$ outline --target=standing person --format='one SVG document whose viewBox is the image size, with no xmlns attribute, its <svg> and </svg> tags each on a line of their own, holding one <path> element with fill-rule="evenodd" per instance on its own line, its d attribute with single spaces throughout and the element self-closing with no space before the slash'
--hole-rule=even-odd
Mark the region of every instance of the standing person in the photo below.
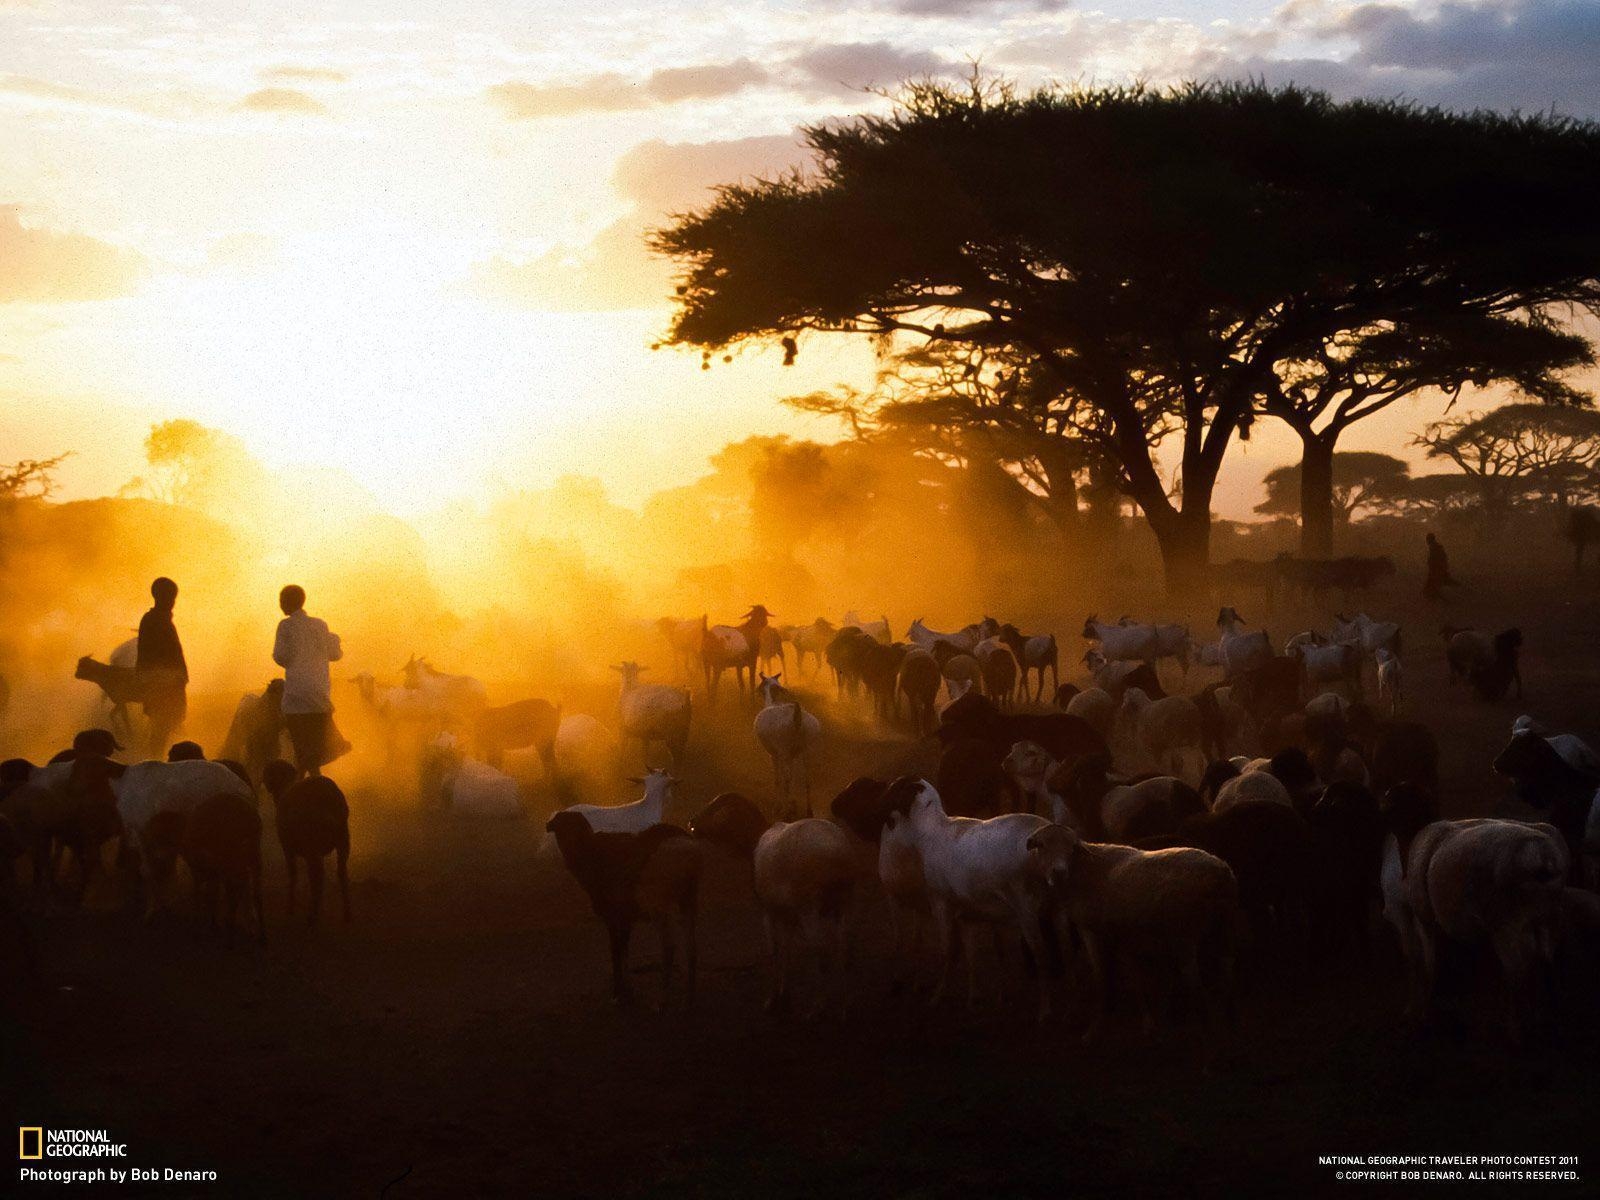
<svg viewBox="0 0 1600 1200">
<path fill-rule="evenodd" d="M 142 706 L 149 723 L 149 757 L 158 759 L 164 756 L 170 738 L 182 725 L 186 715 L 186 687 L 189 677 L 185 657 L 173 617 L 178 588 L 172 579 L 160 576 L 151 585 L 152 607 L 141 619 L 138 631 L 135 670 Z"/>
<path fill-rule="evenodd" d="M 305 594 L 301 587 L 290 584 L 280 591 L 279 604 L 285 616 L 277 628 L 273 658 L 285 671 L 281 702 L 284 724 L 292 742 L 297 767 L 311 776 L 320 775 L 322 767 L 346 747 L 329 754 L 330 743 L 334 740 L 329 664 L 342 658 L 341 638 L 330 632 L 325 622 L 304 612 Z"/>
<path fill-rule="evenodd" d="M 1427 571 L 1422 593 L 1427 600 L 1438 600 L 1446 586 L 1459 586 L 1458 582 L 1451 576 L 1447 552 L 1431 531 L 1426 534 L 1427 552 Z"/>
</svg>

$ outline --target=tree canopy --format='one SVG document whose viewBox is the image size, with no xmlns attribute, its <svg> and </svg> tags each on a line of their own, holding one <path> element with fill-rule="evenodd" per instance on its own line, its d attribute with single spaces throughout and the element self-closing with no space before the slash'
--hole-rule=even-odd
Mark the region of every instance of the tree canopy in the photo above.
<svg viewBox="0 0 1600 1200">
<path fill-rule="evenodd" d="M 1600 412 L 1589 409 L 1511 403 L 1494 410 L 1433 422 L 1414 441 L 1426 449 L 1428 458 L 1447 460 L 1471 481 L 1482 504 L 1491 515 L 1501 513 L 1519 500 L 1533 494 L 1565 505 L 1574 499 L 1594 495 L 1600 486 Z"/>
<path fill-rule="evenodd" d="M 1376 510 L 1387 506 L 1405 494 L 1410 478 L 1410 467 L 1403 459 L 1377 452 L 1353 451 L 1334 453 L 1332 474 L 1334 512 L 1340 521 L 1348 523 L 1362 510 Z M 1294 516 L 1300 509 L 1301 465 L 1291 464 L 1270 470 L 1263 480 L 1267 495 L 1254 511 L 1269 516 Z"/>
<path fill-rule="evenodd" d="M 754 340 L 783 341 L 791 358 L 808 331 L 870 334 L 890 349 L 920 342 L 1007 354 L 1045 381 L 1038 404 L 1045 412 L 1095 410 L 1122 486 L 1139 504 L 1162 546 L 1171 586 L 1194 581 L 1207 554 L 1213 485 L 1231 439 L 1293 387 L 1295 364 L 1334 362 L 1329 346 L 1350 346 L 1362 368 L 1352 379 L 1471 381 L 1506 374 L 1502 365 L 1433 371 L 1429 354 L 1452 323 L 1546 346 L 1563 304 L 1600 309 L 1600 229 L 1590 210 L 1600 187 L 1600 127 L 1547 116 L 1459 114 L 1390 101 L 1337 101 L 1306 89 L 1222 84 L 1019 92 L 975 79 L 967 86 L 909 85 L 890 112 L 810 128 L 811 170 L 722 188 L 713 203 L 652 234 L 654 248 L 677 259 L 681 279 L 668 341 L 706 351 Z M 1543 359 L 1524 372 L 1538 390 L 1554 385 Z M 1180 488 L 1168 488 L 1157 462 L 1176 465 Z M 1167 422 L 1173 430 L 1158 451 L 1150 432 Z M 1334 395 L 1312 378 L 1305 395 Z M 1566 362 L 1587 352 L 1565 342 Z"/>
</svg>

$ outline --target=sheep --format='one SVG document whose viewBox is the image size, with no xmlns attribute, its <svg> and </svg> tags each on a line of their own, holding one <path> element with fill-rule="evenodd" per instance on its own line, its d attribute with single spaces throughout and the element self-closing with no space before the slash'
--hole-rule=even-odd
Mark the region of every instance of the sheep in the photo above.
<svg viewBox="0 0 1600 1200">
<path fill-rule="evenodd" d="M 255 803 L 254 789 L 225 764 L 203 760 L 168 763 L 151 761 L 134 764 L 119 771 L 111 764 L 113 776 L 111 784 L 117 798 L 117 811 L 122 824 L 124 847 L 139 858 L 142 877 L 150 888 L 147 892 L 145 918 L 152 919 L 158 902 L 152 886 L 156 883 L 155 866 L 142 852 L 144 831 L 151 818 L 162 812 L 186 814 L 203 802 L 219 794 L 237 795 Z"/>
<path fill-rule="evenodd" d="M 1452 684 L 1462 678 L 1487 702 L 1496 702 L 1504 697 L 1512 682 L 1516 682 L 1518 699 L 1522 698 L 1523 688 L 1520 674 L 1519 655 L 1523 640 L 1519 629 L 1511 628 L 1492 636 L 1482 631 L 1445 626 L 1443 632 L 1446 642 L 1449 680 Z"/>
<path fill-rule="evenodd" d="M 1072 828 L 1088 840 L 1129 844 L 1139 839 L 1173 833 L 1182 821 L 1206 809 L 1197 791 L 1183 780 L 1168 776 L 1154 776 L 1124 781 L 1114 780 L 1109 773 L 1111 763 L 1107 756 L 1092 756 L 1062 769 L 1032 743 L 1018 743 L 1008 756 L 1005 767 L 1022 788 L 1026 780 L 1037 799 L 1047 804 L 1052 822 Z"/>
<path fill-rule="evenodd" d="M 1083 1036 L 1086 1043 L 1095 1039 L 1104 1022 L 1109 996 L 1108 969 L 1114 955 L 1135 961 L 1145 1035 L 1155 1030 L 1158 991 L 1174 973 L 1180 975 L 1191 995 L 1212 997 L 1218 1013 L 1231 1010 L 1233 981 L 1233 926 L 1239 903 L 1239 885 L 1227 863 L 1200 849 L 1176 848 L 1153 851 L 1090 842 L 1061 825 L 1048 825 L 1031 833 L 1025 842 L 1031 872 L 1047 882 L 1052 897 L 1085 946 L 1097 1010 Z"/>
<path fill-rule="evenodd" d="M 1380 705 L 1386 704 L 1390 717 L 1396 714 L 1402 698 L 1402 667 L 1400 658 L 1391 650 L 1386 647 L 1381 647 L 1374 652 L 1377 676 L 1378 700 Z"/>
<path fill-rule="evenodd" d="M 241 698 L 237 705 L 224 741 L 220 758 L 240 761 L 245 765 L 252 779 L 259 779 L 261 771 L 267 761 L 280 756 L 280 746 L 284 733 L 281 705 L 284 680 L 272 679 L 261 694 L 249 694 Z"/>
<path fill-rule="evenodd" d="M 1303 645 L 1293 653 L 1300 661 L 1303 681 L 1308 690 L 1313 686 L 1321 684 L 1338 684 L 1349 688 L 1352 695 L 1358 698 L 1361 694 L 1362 682 L 1362 652 L 1354 645 L 1336 643 L 1323 646 Z"/>
<path fill-rule="evenodd" d="M 880 720 L 888 721 L 899 716 L 899 695 L 898 684 L 900 668 L 910 649 L 902 643 L 884 644 L 873 642 L 863 647 L 861 667 L 861 681 L 872 698 L 875 713 Z"/>
<path fill-rule="evenodd" d="M 1513 735 L 1527 730 L 1545 738 L 1568 765 L 1590 777 L 1600 786 L 1600 755 L 1582 739 L 1572 734 L 1551 734 L 1529 715 L 1523 714 L 1515 720 L 1512 727 Z"/>
<path fill-rule="evenodd" d="M 642 916 L 656 921 L 662 955 L 662 1004 L 664 1008 L 675 972 L 675 944 L 670 928 L 676 915 L 684 948 L 686 975 L 685 1004 L 694 1005 L 697 967 L 695 924 L 703 856 L 699 844 L 682 829 L 659 823 L 637 831 L 595 831 L 583 814 L 569 809 L 554 814 L 545 827 L 558 847 L 565 865 L 589 898 L 593 910 L 606 926 L 611 950 L 613 1000 L 624 1007 L 635 1000 L 627 961 L 633 923 Z"/>
<path fill-rule="evenodd" d="M 1117 718 L 1128 730 L 1142 754 L 1152 762 L 1157 772 L 1187 778 L 1192 783 L 1197 783 L 1204 769 L 1204 760 L 1200 750 L 1202 732 L 1200 710 L 1193 700 L 1183 696 L 1174 696 L 1152 701 L 1141 689 L 1130 688 L 1124 695 Z"/>
<path fill-rule="evenodd" d="M 633 661 L 625 661 L 610 668 L 622 674 L 621 688 L 617 705 L 620 731 L 624 739 L 638 739 L 647 767 L 651 742 L 665 742 L 672 765 L 679 766 L 686 752 L 692 716 L 692 699 L 690 689 L 639 683 L 639 675 L 648 669 Z"/>
<path fill-rule="evenodd" d="M 1293 799 L 1287 787 L 1266 768 L 1239 771 L 1228 764 L 1213 763 L 1208 769 L 1200 790 L 1202 796 L 1211 795 L 1209 806 L 1210 812 L 1221 813 L 1241 803 L 1265 802 L 1293 808 Z"/>
<path fill-rule="evenodd" d="M 1097 650 L 1091 649 L 1086 652 L 1082 661 L 1088 666 L 1096 687 L 1106 692 L 1119 702 L 1129 687 L 1137 687 L 1153 700 L 1166 697 L 1153 666 L 1146 662 L 1110 662 Z"/>
<path fill-rule="evenodd" d="M 1201 750 L 1209 759 L 1221 758 L 1253 741 L 1255 736 L 1252 719 L 1247 711 L 1234 697 L 1234 687 L 1225 683 L 1209 684 L 1193 697 L 1201 717 Z"/>
<path fill-rule="evenodd" d="M 828 644 L 823 655 L 834 673 L 837 697 L 841 699 L 847 694 L 853 697 L 857 694 L 868 656 L 875 642 L 858 629 L 849 627 L 839 630 Z"/>
<path fill-rule="evenodd" d="M 1335 615 L 1331 638 L 1334 643 L 1356 646 L 1363 654 L 1372 655 L 1379 649 L 1387 649 L 1398 655 L 1401 649 L 1401 628 L 1397 623 L 1376 621 L 1364 612 L 1358 612 L 1354 618 L 1346 618 L 1341 614 Z"/>
<path fill-rule="evenodd" d="M 1575 883 L 1579 883 L 1587 821 L 1596 789 L 1596 782 L 1591 775 L 1570 765 L 1550 742 L 1532 730 L 1526 728 L 1514 734 L 1493 762 L 1493 770 L 1513 780 L 1520 798 L 1547 813 L 1550 822 L 1562 836 Z"/>
<path fill-rule="evenodd" d="M 1017 686 L 1019 670 L 1017 660 L 1009 647 L 997 639 L 987 639 L 977 647 L 976 657 L 980 665 L 984 693 L 1004 706 L 1009 707 L 1013 701 Z"/>
<path fill-rule="evenodd" d="M 957 951 L 957 926 L 962 927 L 968 968 L 968 1004 L 977 1003 L 976 955 L 972 935 L 972 923 L 1009 924 L 1018 928 L 1040 979 L 1037 1014 L 1042 1021 L 1051 1013 L 1051 993 L 1044 979 L 1054 975 L 1059 954 L 1053 940 L 1048 941 L 1042 917 L 1047 896 L 1044 878 L 1031 869 L 1027 838 L 1049 823 L 1034 814 L 1014 813 L 983 820 L 950 817 L 944 809 L 939 792 L 925 780 L 903 776 L 890 785 L 888 829 L 896 830 L 904 823 L 906 841 L 921 857 L 926 889 L 943 946 L 944 967 L 932 1000 L 936 1003 L 950 990 Z"/>
<path fill-rule="evenodd" d="M 186 815 L 180 846 L 181 855 L 189 870 L 195 887 L 198 911 L 203 905 L 207 926 L 217 927 L 219 891 L 225 904 L 221 916 L 227 940 L 231 945 L 236 914 L 241 901 L 246 898 L 254 916 L 258 944 L 267 944 L 262 891 L 261 819 L 254 802 L 236 794 L 224 793 L 208 798 Z"/>
<path fill-rule="evenodd" d="M 1099 652 L 1108 662 L 1136 661 L 1154 664 L 1159 648 L 1159 637 L 1155 626 L 1142 624 L 1114 625 L 1098 621 L 1093 614 L 1085 620 L 1082 632 L 1082 638 L 1097 644 Z"/>
<path fill-rule="evenodd" d="M 869 638 L 882 644 L 888 644 L 893 640 L 889 621 L 886 615 L 880 617 L 879 621 L 865 621 L 853 610 L 844 615 L 841 622 L 842 627 L 855 629 Z"/>
<path fill-rule="evenodd" d="M 929 650 L 942 643 L 962 652 L 967 652 L 974 648 L 980 639 L 978 626 L 971 626 L 953 633 L 944 633 L 930 629 L 919 616 L 908 628 L 907 640 L 916 645 Z"/>
<path fill-rule="evenodd" d="M 934 704 L 942 676 L 937 661 L 929 650 L 918 647 L 908 651 L 900 665 L 896 685 L 898 694 L 906 696 L 913 726 L 919 737 L 931 731 L 934 721 Z"/>
<path fill-rule="evenodd" d="M 842 1012 L 847 998 L 849 911 L 853 894 L 870 861 L 860 841 L 831 820 L 809 817 L 791 822 L 769 823 L 753 803 L 738 793 L 725 793 L 708 804 L 689 824 L 694 834 L 751 860 L 753 886 L 766 929 L 772 961 L 771 990 L 765 1006 L 771 1011 L 786 1008 L 790 1001 L 797 940 L 812 947 L 818 959 L 819 991 L 813 1015 L 824 1007 L 829 990 L 826 976 L 833 971 L 835 1000 Z"/>
<path fill-rule="evenodd" d="M 794 795 L 797 776 L 806 816 L 810 815 L 810 779 L 809 760 L 821 737 L 821 723 L 813 714 L 805 712 L 797 699 L 781 687 L 778 676 L 761 675 L 757 691 L 763 706 L 754 719 L 755 738 L 768 755 L 773 767 L 778 798 L 784 814 L 795 812 Z"/>
<path fill-rule="evenodd" d="M 941 714 L 937 735 L 941 743 L 947 745 L 957 740 L 971 738 L 990 743 L 997 763 L 1015 742 L 1026 740 L 1035 742 L 1063 762 L 1083 755 L 1106 752 L 1106 742 L 1085 720 L 1067 713 L 1001 713 L 993 703 L 978 695 L 968 695 L 947 706 Z"/>
<path fill-rule="evenodd" d="M 326 776 L 298 777 L 297 767 L 283 760 L 273 760 L 264 771 L 263 785 L 274 800 L 276 834 L 288 874 L 287 914 L 294 916 L 298 858 L 305 861 L 310 902 L 306 928 L 314 928 L 320 915 L 324 875 L 324 858 L 331 853 L 335 856 L 335 869 L 345 924 L 351 920 L 348 874 L 350 843 L 348 802 L 338 784 Z"/>
<path fill-rule="evenodd" d="M 1226 676 L 1231 679 L 1240 677 L 1272 660 L 1274 656 L 1269 634 L 1265 630 L 1245 633 L 1242 628 L 1246 623 L 1232 606 L 1220 608 L 1216 624 L 1221 632 L 1219 640 L 1220 660 Z"/>
<path fill-rule="evenodd" d="M 1115 721 L 1119 702 L 1103 688 L 1094 687 L 1078 692 L 1069 699 L 1065 706 L 1065 712 L 1086 722 L 1104 739 L 1109 740 Z"/>
<path fill-rule="evenodd" d="M 1553 960 L 1569 858 L 1560 833 L 1552 826 L 1491 819 L 1435 822 L 1420 831 L 1410 846 L 1405 880 L 1417 956 L 1414 967 L 1420 997 L 1426 1004 L 1433 996 L 1439 942 L 1447 938 L 1456 942 L 1488 942 L 1500 963 L 1507 985 L 1506 1028 L 1512 1042 L 1520 1045 L 1525 1027 L 1534 1013 L 1540 968 Z"/>
<path fill-rule="evenodd" d="M 657 628 L 670 647 L 675 668 L 680 678 L 687 682 L 690 678 L 695 664 L 701 663 L 706 619 L 705 614 L 701 618 L 682 620 L 670 617 L 662 617 L 656 623 Z"/>
<path fill-rule="evenodd" d="M 567 777 L 577 776 L 592 782 L 599 782 L 609 777 L 616 768 L 619 746 L 615 733 L 594 717 L 587 714 L 573 714 L 562 718 L 554 739 L 554 753 L 558 773 Z"/>
<path fill-rule="evenodd" d="M 678 779 L 665 770 L 656 769 L 641 777 L 631 777 L 628 782 L 643 786 L 644 796 L 628 804 L 605 806 L 583 803 L 570 805 L 561 811 L 579 812 L 596 832 L 640 832 L 654 824 L 663 823 L 668 806 L 674 801 Z"/>
<path fill-rule="evenodd" d="M 798 669 L 804 674 L 807 655 L 813 658 L 813 671 L 820 669 L 823 662 L 823 655 L 836 633 L 835 627 L 824 618 L 819 618 L 810 625 L 795 628 L 791 639 L 795 647 Z"/>
<path fill-rule="evenodd" d="M 975 686 L 982 690 L 982 667 L 976 658 L 967 653 L 954 653 L 945 658 L 941 665 L 941 674 L 947 685 L 959 683 L 971 687 Z M 935 659 L 939 660 L 939 650 L 943 647 L 935 647 Z"/>
<path fill-rule="evenodd" d="M 722 673 L 730 668 L 734 672 L 736 689 L 741 695 L 748 688 L 753 699 L 762 632 L 767 628 L 771 614 L 764 606 L 757 604 L 747 610 L 738 626 L 717 625 L 705 627 L 702 643 L 702 661 L 708 702 L 714 704 Z"/>
<path fill-rule="evenodd" d="M 946 810 L 951 816 L 972 817 L 987 817 L 1012 810 L 1015 806 L 1015 797 L 1009 778 L 1002 769 L 1003 753 L 992 741 L 978 738 L 957 738 L 943 745 L 933 783 L 945 800 Z"/>
<path fill-rule="evenodd" d="M 1042 697 L 1044 690 L 1044 674 L 1047 667 L 1051 674 L 1051 686 L 1056 689 L 1060 688 L 1058 648 L 1054 634 L 1028 636 L 1021 633 L 1015 625 L 1004 624 L 997 635 L 1010 649 L 1020 668 L 1020 680 L 1023 698 L 1036 701 Z M 1037 672 L 1038 683 L 1036 692 L 1030 697 L 1028 687 L 1029 671 Z"/>
<path fill-rule="evenodd" d="M 30 851 L 34 887 L 53 886 L 54 846 L 68 850 L 78 868 L 78 880 L 72 896 L 80 903 L 100 864 L 101 846 L 123 831 L 115 791 L 115 778 L 124 768 L 100 755 L 84 753 L 59 764 L 31 770 L 29 777 L 10 785 L 0 805 L 0 814 L 6 817 L 23 845 Z"/>
<path fill-rule="evenodd" d="M 1345 718 L 1347 732 L 1369 765 L 1370 785 L 1380 797 L 1396 786 L 1405 783 L 1413 783 L 1437 795 L 1439 751 L 1437 738 L 1425 724 L 1413 721 L 1380 720 L 1366 705 L 1357 704 L 1350 707 Z"/>
<path fill-rule="evenodd" d="M 561 706 L 542 699 L 527 699 L 500 707 L 486 708 L 476 714 L 473 724 L 474 746 L 482 760 L 497 771 L 503 766 L 505 751 L 536 747 L 547 780 L 555 777 L 555 738 L 561 722 Z"/>
<path fill-rule="evenodd" d="M 1318 913 L 1322 935 L 1333 949 L 1351 942 L 1364 951 L 1369 945 L 1369 918 L 1374 897 L 1378 894 L 1380 868 L 1386 831 L 1377 798 L 1362 784 L 1339 780 L 1328 785 L 1306 816 L 1317 847 L 1318 883 Z"/>
</svg>

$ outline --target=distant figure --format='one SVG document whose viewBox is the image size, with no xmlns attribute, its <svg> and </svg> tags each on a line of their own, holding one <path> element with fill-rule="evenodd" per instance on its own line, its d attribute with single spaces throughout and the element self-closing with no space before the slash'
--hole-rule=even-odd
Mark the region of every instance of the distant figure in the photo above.
<svg viewBox="0 0 1600 1200">
<path fill-rule="evenodd" d="M 189 677 L 183 649 L 172 617 L 179 588 L 170 578 L 161 577 L 152 582 L 150 591 L 155 604 L 141 619 L 138 631 L 135 671 L 142 706 L 149 722 L 149 754 L 151 758 L 161 758 L 173 733 L 182 726 L 186 713 L 186 688 Z"/>
<path fill-rule="evenodd" d="M 1459 586 L 1458 582 L 1451 577 L 1447 553 L 1433 533 L 1429 532 L 1426 536 L 1428 551 L 1427 570 L 1422 593 L 1427 600 L 1438 600 L 1446 586 Z"/>
<path fill-rule="evenodd" d="M 320 776 L 321 767 L 349 749 L 333 728 L 329 664 L 342 658 L 340 637 L 330 632 L 325 622 L 304 613 L 305 591 L 295 584 L 282 588 L 278 601 L 285 616 L 277 628 L 273 658 L 285 671 L 281 702 L 283 721 L 292 743 L 297 768 L 309 775 Z"/>
</svg>

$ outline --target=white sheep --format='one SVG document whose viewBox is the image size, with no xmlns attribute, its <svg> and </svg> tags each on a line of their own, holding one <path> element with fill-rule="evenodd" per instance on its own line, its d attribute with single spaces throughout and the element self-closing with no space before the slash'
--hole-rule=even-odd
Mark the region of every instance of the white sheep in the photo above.
<svg viewBox="0 0 1600 1200">
<path fill-rule="evenodd" d="M 780 685 L 780 676 L 761 675 L 757 690 L 763 706 L 754 719 L 754 734 L 773 764 L 777 796 L 785 814 L 795 812 L 794 793 L 797 782 L 804 801 L 806 815 L 810 815 L 810 783 L 809 760 L 811 753 L 820 742 L 821 724 L 815 716 L 804 711 L 798 700 Z"/>
<path fill-rule="evenodd" d="M 583 815 L 595 832 L 639 833 L 664 820 L 667 807 L 671 802 L 679 780 L 665 770 L 657 769 L 644 776 L 631 778 L 629 782 L 644 786 L 644 796 L 628 804 L 605 806 L 583 803 L 571 805 L 562 810 Z"/>
<path fill-rule="evenodd" d="M 639 675 L 649 669 L 633 661 L 626 661 L 611 668 L 623 675 L 617 708 L 621 732 L 624 738 L 639 740 L 647 767 L 651 742 L 665 742 L 673 766 L 680 763 L 686 750 L 692 714 L 692 702 L 690 689 L 639 683 Z"/>
<path fill-rule="evenodd" d="M 1069 699 L 1065 711 L 1085 721 L 1104 739 L 1110 739 L 1118 707 L 1117 702 L 1107 690 L 1099 687 L 1091 687 L 1078 692 Z"/>
<path fill-rule="evenodd" d="M 1201 745 L 1202 724 L 1199 706 L 1187 696 L 1173 696 L 1153 701 L 1141 688 L 1131 687 L 1125 692 L 1118 713 L 1118 726 L 1141 759 L 1146 759 L 1158 773 L 1179 777 L 1193 785 L 1198 783 L 1205 766 Z"/>
<path fill-rule="evenodd" d="M 1387 647 L 1380 647 L 1374 652 L 1376 667 L 1379 705 L 1386 705 L 1391 716 L 1395 715 L 1401 702 L 1402 690 L 1402 669 L 1400 657 Z"/>
<path fill-rule="evenodd" d="M 1084 639 L 1098 644 L 1099 651 L 1109 662 L 1130 661 L 1154 663 L 1159 651 L 1159 637 L 1155 626 L 1143 624 L 1114 625 L 1099 621 L 1092 615 L 1085 620 L 1082 633 Z"/>
<path fill-rule="evenodd" d="M 1300 660 L 1304 681 L 1308 684 L 1341 684 L 1350 688 L 1353 695 L 1359 696 L 1361 691 L 1361 670 L 1362 652 L 1354 645 L 1337 643 L 1326 645 L 1301 645 L 1293 654 Z"/>
<path fill-rule="evenodd" d="M 929 900 L 943 944 L 944 966 L 934 1000 L 942 998 L 951 986 L 957 951 L 957 929 L 963 933 L 968 970 L 968 1003 L 977 1003 L 976 949 L 973 936 L 976 923 L 1017 927 L 1040 973 L 1038 1011 L 1041 1019 L 1049 1015 L 1052 997 L 1045 981 L 1049 957 L 1041 922 L 1046 889 L 1044 880 L 1029 868 L 1028 836 L 1049 824 L 1041 817 L 1017 812 L 985 820 L 948 817 L 937 790 L 924 779 L 901 778 L 891 785 L 888 799 L 894 808 L 889 824 L 907 823 L 907 840 L 920 853 Z"/>
<path fill-rule="evenodd" d="M 1271 760 L 1251 760 L 1239 774 L 1222 782 L 1218 788 L 1211 805 L 1211 812 L 1221 813 L 1236 805 L 1249 801 L 1267 801 L 1293 808 L 1293 800 L 1286 786 L 1267 769 Z"/>
<path fill-rule="evenodd" d="M 230 768 L 216 761 L 188 760 L 174 763 L 150 761 L 130 765 L 111 781 L 123 830 L 123 846 L 138 855 L 146 890 L 146 919 L 153 915 L 157 902 L 155 865 L 151 855 L 145 852 L 144 833 L 151 819 L 160 813 L 188 814 L 206 800 L 221 794 L 243 797 L 256 805 L 255 791 Z"/>
<path fill-rule="evenodd" d="M 490 765 L 474 759 L 463 758 L 445 781 L 445 791 L 451 812 L 461 816 L 495 818 L 515 818 L 523 814 L 520 792 L 515 779 Z"/>
<path fill-rule="evenodd" d="M 1396 622 L 1378 622 L 1363 611 L 1352 618 L 1346 618 L 1341 614 L 1336 614 L 1331 635 L 1333 642 L 1357 646 L 1366 654 L 1372 654 L 1382 647 L 1399 653 L 1401 628 Z"/>
<path fill-rule="evenodd" d="M 1507 986 L 1507 1032 L 1515 1043 L 1520 1041 L 1536 995 L 1540 971 L 1554 956 L 1569 855 L 1560 833 L 1553 826 L 1492 819 L 1433 822 L 1416 835 L 1407 854 L 1405 888 L 1415 939 L 1409 946 L 1419 998 L 1425 1003 L 1432 998 L 1440 940 L 1490 944 L 1502 968 Z"/>
<path fill-rule="evenodd" d="M 1136 966 L 1128 975 L 1142 984 L 1139 989 L 1145 1032 L 1153 1032 L 1161 992 L 1176 975 L 1195 998 L 1210 996 L 1219 1014 L 1232 1003 L 1233 935 L 1238 912 L 1238 885 L 1232 870 L 1219 857 L 1188 847 L 1148 851 L 1126 846 L 1088 842 L 1068 828 L 1053 824 L 1033 833 L 1027 840 L 1031 870 L 1047 882 L 1061 913 L 1084 944 L 1097 1004 L 1097 1014 L 1083 1036 L 1092 1041 L 1103 1023 L 1108 997 L 1107 974 L 1114 955 Z M 1213 974 L 1209 989 L 1205 977 L 1208 964 Z"/>
</svg>

